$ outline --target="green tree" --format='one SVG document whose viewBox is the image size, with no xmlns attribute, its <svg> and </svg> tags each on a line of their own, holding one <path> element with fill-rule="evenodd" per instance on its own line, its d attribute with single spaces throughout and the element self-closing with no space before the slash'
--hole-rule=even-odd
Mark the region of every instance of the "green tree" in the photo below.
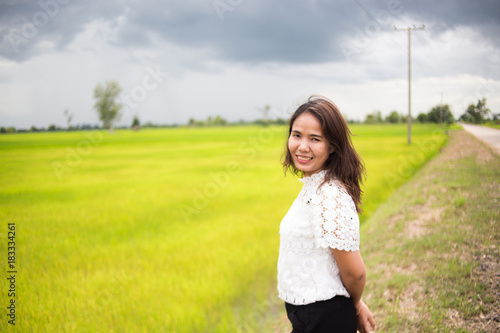
<svg viewBox="0 0 500 333">
<path fill-rule="evenodd" d="M 139 129 L 140 125 L 140 122 L 138 116 L 136 116 L 138 115 L 134 116 L 133 121 L 131 127 L 134 129 Z"/>
<path fill-rule="evenodd" d="M 381 111 L 376 111 L 372 113 L 367 115 L 364 122 L 368 124 L 380 123 L 384 122 L 383 121 L 381 114 Z"/>
<path fill-rule="evenodd" d="M 397 111 L 393 111 L 385 118 L 386 122 L 393 123 L 399 123 L 400 121 L 400 116 L 398 112 Z"/>
<path fill-rule="evenodd" d="M 483 99 L 479 99 L 476 105 L 472 104 L 469 105 L 465 113 L 461 115 L 459 119 L 462 121 L 471 122 L 478 124 L 483 123 L 490 113 L 491 115 L 491 110 L 486 107 L 486 98 L 481 98 Z"/>
<path fill-rule="evenodd" d="M 428 122 L 428 115 L 424 113 L 420 113 L 417 117 L 417 119 L 420 123 L 424 123 Z"/>
<path fill-rule="evenodd" d="M 50 126 L 49 124 L 48 131 L 56 131 L 57 129 L 55 124 L 51 124 Z"/>
<path fill-rule="evenodd" d="M 451 124 L 455 122 L 455 119 L 452 113 L 448 104 L 444 105 L 438 105 L 434 107 L 428 112 L 427 117 L 428 121 L 431 122 L 439 124 L 442 123 Z"/>
<path fill-rule="evenodd" d="M 227 124 L 227 120 L 218 115 L 215 117 L 214 124 L 216 126 L 223 126 Z"/>
<path fill-rule="evenodd" d="M 94 90 L 94 97 L 96 100 L 94 107 L 98 113 L 99 117 L 103 124 L 103 128 L 109 129 L 110 133 L 112 134 L 114 130 L 114 126 L 115 122 L 119 120 L 121 116 L 120 111 L 122 108 L 122 104 L 116 101 L 118 97 L 121 92 L 121 88 L 116 81 L 107 81 L 104 86 L 99 83 Z"/>
<path fill-rule="evenodd" d="M 213 126 L 214 124 L 214 120 L 212 116 L 209 116 L 206 121 L 206 125 L 209 126 Z"/>
</svg>

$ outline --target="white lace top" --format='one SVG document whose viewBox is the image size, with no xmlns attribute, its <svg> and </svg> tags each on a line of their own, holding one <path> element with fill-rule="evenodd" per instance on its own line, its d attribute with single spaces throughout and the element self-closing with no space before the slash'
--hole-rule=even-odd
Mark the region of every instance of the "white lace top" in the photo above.
<svg viewBox="0 0 500 333">
<path fill-rule="evenodd" d="M 308 177 L 299 180 L 304 183 L 301 191 L 282 221 L 280 227 L 280 244 L 278 264 L 278 287 L 279 297 L 286 302 L 296 305 L 310 304 L 317 301 L 326 300 L 338 295 L 350 297 L 342 283 L 339 270 L 332 253 L 331 248 L 349 251 L 359 251 L 359 219 L 354 202 L 341 183 L 337 181 L 328 182 L 319 187 L 323 182 L 326 171 L 321 171 Z"/>
</svg>

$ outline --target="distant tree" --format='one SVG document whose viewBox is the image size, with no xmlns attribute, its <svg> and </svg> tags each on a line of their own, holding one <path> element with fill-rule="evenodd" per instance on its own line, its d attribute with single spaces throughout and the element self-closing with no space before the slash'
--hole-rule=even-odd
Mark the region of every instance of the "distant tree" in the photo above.
<svg viewBox="0 0 500 333">
<path fill-rule="evenodd" d="M 71 128 L 71 127 L 70 123 L 73 117 L 73 115 L 69 113 L 69 111 L 67 108 L 64 112 L 65 118 L 66 116 L 67 125 L 67 129 L 70 130 Z"/>
<path fill-rule="evenodd" d="M 214 120 L 212 116 L 209 116 L 206 121 L 206 125 L 208 126 L 212 126 L 214 124 Z"/>
<path fill-rule="evenodd" d="M 406 124 L 408 119 L 408 115 L 406 114 L 401 113 L 400 116 L 400 121 L 401 123 L 405 123 Z M 412 122 L 416 119 L 412 117 Z"/>
<path fill-rule="evenodd" d="M 444 124 L 451 124 L 455 122 L 455 119 L 452 113 L 448 104 L 444 105 L 438 105 L 434 107 L 428 112 L 427 117 L 428 122 L 431 122 L 439 124 L 442 122 Z"/>
<path fill-rule="evenodd" d="M 420 123 L 424 123 L 428 122 L 428 115 L 424 113 L 420 113 L 417 117 L 417 119 Z"/>
<path fill-rule="evenodd" d="M 5 132 L 8 133 L 14 133 L 16 132 L 16 128 L 14 127 L 7 127 Z"/>
<path fill-rule="evenodd" d="M 384 122 L 383 121 L 381 114 L 381 111 L 376 111 L 372 113 L 367 115 L 364 122 L 368 124 L 380 123 Z"/>
<path fill-rule="evenodd" d="M 33 132 L 37 132 L 40 130 L 38 129 L 33 125 L 32 127 L 31 125 L 30 131 Z"/>
<path fill-rule="evenodd" d="M 50 126 L 49 124 L 48 131 L 56 131 L 56 125 L 52 124 Z"/>
<path fill-rule="evenodd" d="M 97 112 L 98 112 L 99 118 L 102 122 L 104 128 L 109 129 L 110 133 L 112 134 L 114 130 L 114 126 L 115 122 L 119 120 L 121 116 L 120 111 L 122 108 L 122 104 L 116 101 L 121 91 L 119 84 L 115 81 L 107 81 L 104 87 L 99 83 L 94 90 L 94 97 L 96 100 L 94 106 Z"/>
<path fill-rule="evenodd" d="M 400 119 L 400 116 L 398 112 L 396 111 L 392 111 L 385 119 L 386 122 L 393 123 L 399 123 Z"/>
<path fill-rule="evenodd" d="M 220 116 L 221 115 L 218 115 L 214 117 L 210 116 L 208 117 L 206 121 L 201 120 L 197 120 L 194 118 L 190 118 L 188 122 L 188 126 L 198 127 L 209 126 L 224 126 L 228 124 L 228 121 Z"/>
<path fill-rule="evenodd" d="M 472 104 L 469 105 L 465 113 L 460 116 L 459 120 L 479 124 L 483 123 L 486 118 L 491 114 L 491 110 L 486 107 L 486 98 L 481 98 L 483 99 L 479 99 L 476 105 Z"/>
<path fill-rule="evenodd" d="M 270 105 L 266 105 L 263 107 L 257 107 L 257 110 L 262 113 L 263 118 L 262 119 L 262 125 L 264 126 L 268 126 L 269 124 L 269 111 L 271 110 L 271 106 Z"/>
<path fill-rule="evenodd" d="M 214 125 L 217 126 L 223 126 L 227 124 L 227 120 L 222 118 L 221 116 L 217 115 L 214 120 Z"/>
<path fill-rule="evenodd" d="M 365 118 L 365 121 L 363 121 L 367 124 L 372 124 L 376 122 L 375 120 L 375 116 L 372 114 L 367 114 Z"/>
<path fill-rule="evenodd" d="M 133 121 L 131 127 L 132 129 L 136 129 L 136 130 L 140 128 L 140 122 L 138 116 L 136 116 L 138 115 L 134 116 Z"/>
</svg>

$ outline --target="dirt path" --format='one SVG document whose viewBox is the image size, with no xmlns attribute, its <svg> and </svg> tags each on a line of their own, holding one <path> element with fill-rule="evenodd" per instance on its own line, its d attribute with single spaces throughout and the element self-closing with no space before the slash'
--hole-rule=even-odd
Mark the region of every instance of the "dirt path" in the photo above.
<svg viewBox="0 0 500 333">
<path fill-rule="evenodd" d="M 496 153 L 500 155 L 500 130 L 483 126 L 474 125 L 468 124 L 461 124 L 464 129 L 491 147 Z"/>
</svg>

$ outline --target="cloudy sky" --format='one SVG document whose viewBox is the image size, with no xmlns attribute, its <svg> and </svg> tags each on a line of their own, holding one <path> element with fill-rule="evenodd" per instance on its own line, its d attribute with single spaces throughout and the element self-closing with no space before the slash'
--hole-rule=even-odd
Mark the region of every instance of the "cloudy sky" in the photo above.
<svg viewBox="0 0 500 333">
<path fill-rule="evenodd" d="M 19 128 L 46 127 L 50 124 L 66 126 L 64 109 L 73 114 L 72 124 L 99 123 L 94 107 L 93 90 L 98 83 L 116 80 L 124 90 L 120 98 L 124 106 L 121 124 L 130 124 L 135 114 L 143 123 L 184 124 L 192 117 L 199 119 L 219 115 L 231 121 L 258 119 L 261 115 L 257 109 L 266 105 L 272 106 L 272 116 L 284 118 L 311 94 L 323 94 L 333 100 L 348 118 L 362 120 L 367 113 L 379 110 L 386 116 L 391 110 L 408 113 L 408 32 L 393 29 L 425 25 L 425 30 L 412 31 L 412 115 L 425 112 L 442 101 L 450 105 L 455 115 L 459 116 L 469 104 L 485 96 L 492 111 L 500 112 L 500 3 L 496 0 L 430 0 L 194 0 L 116 0 L 110 1 L 84 0 L 0 0 L 0 126 L 14 126 Z"/>
</svg>

